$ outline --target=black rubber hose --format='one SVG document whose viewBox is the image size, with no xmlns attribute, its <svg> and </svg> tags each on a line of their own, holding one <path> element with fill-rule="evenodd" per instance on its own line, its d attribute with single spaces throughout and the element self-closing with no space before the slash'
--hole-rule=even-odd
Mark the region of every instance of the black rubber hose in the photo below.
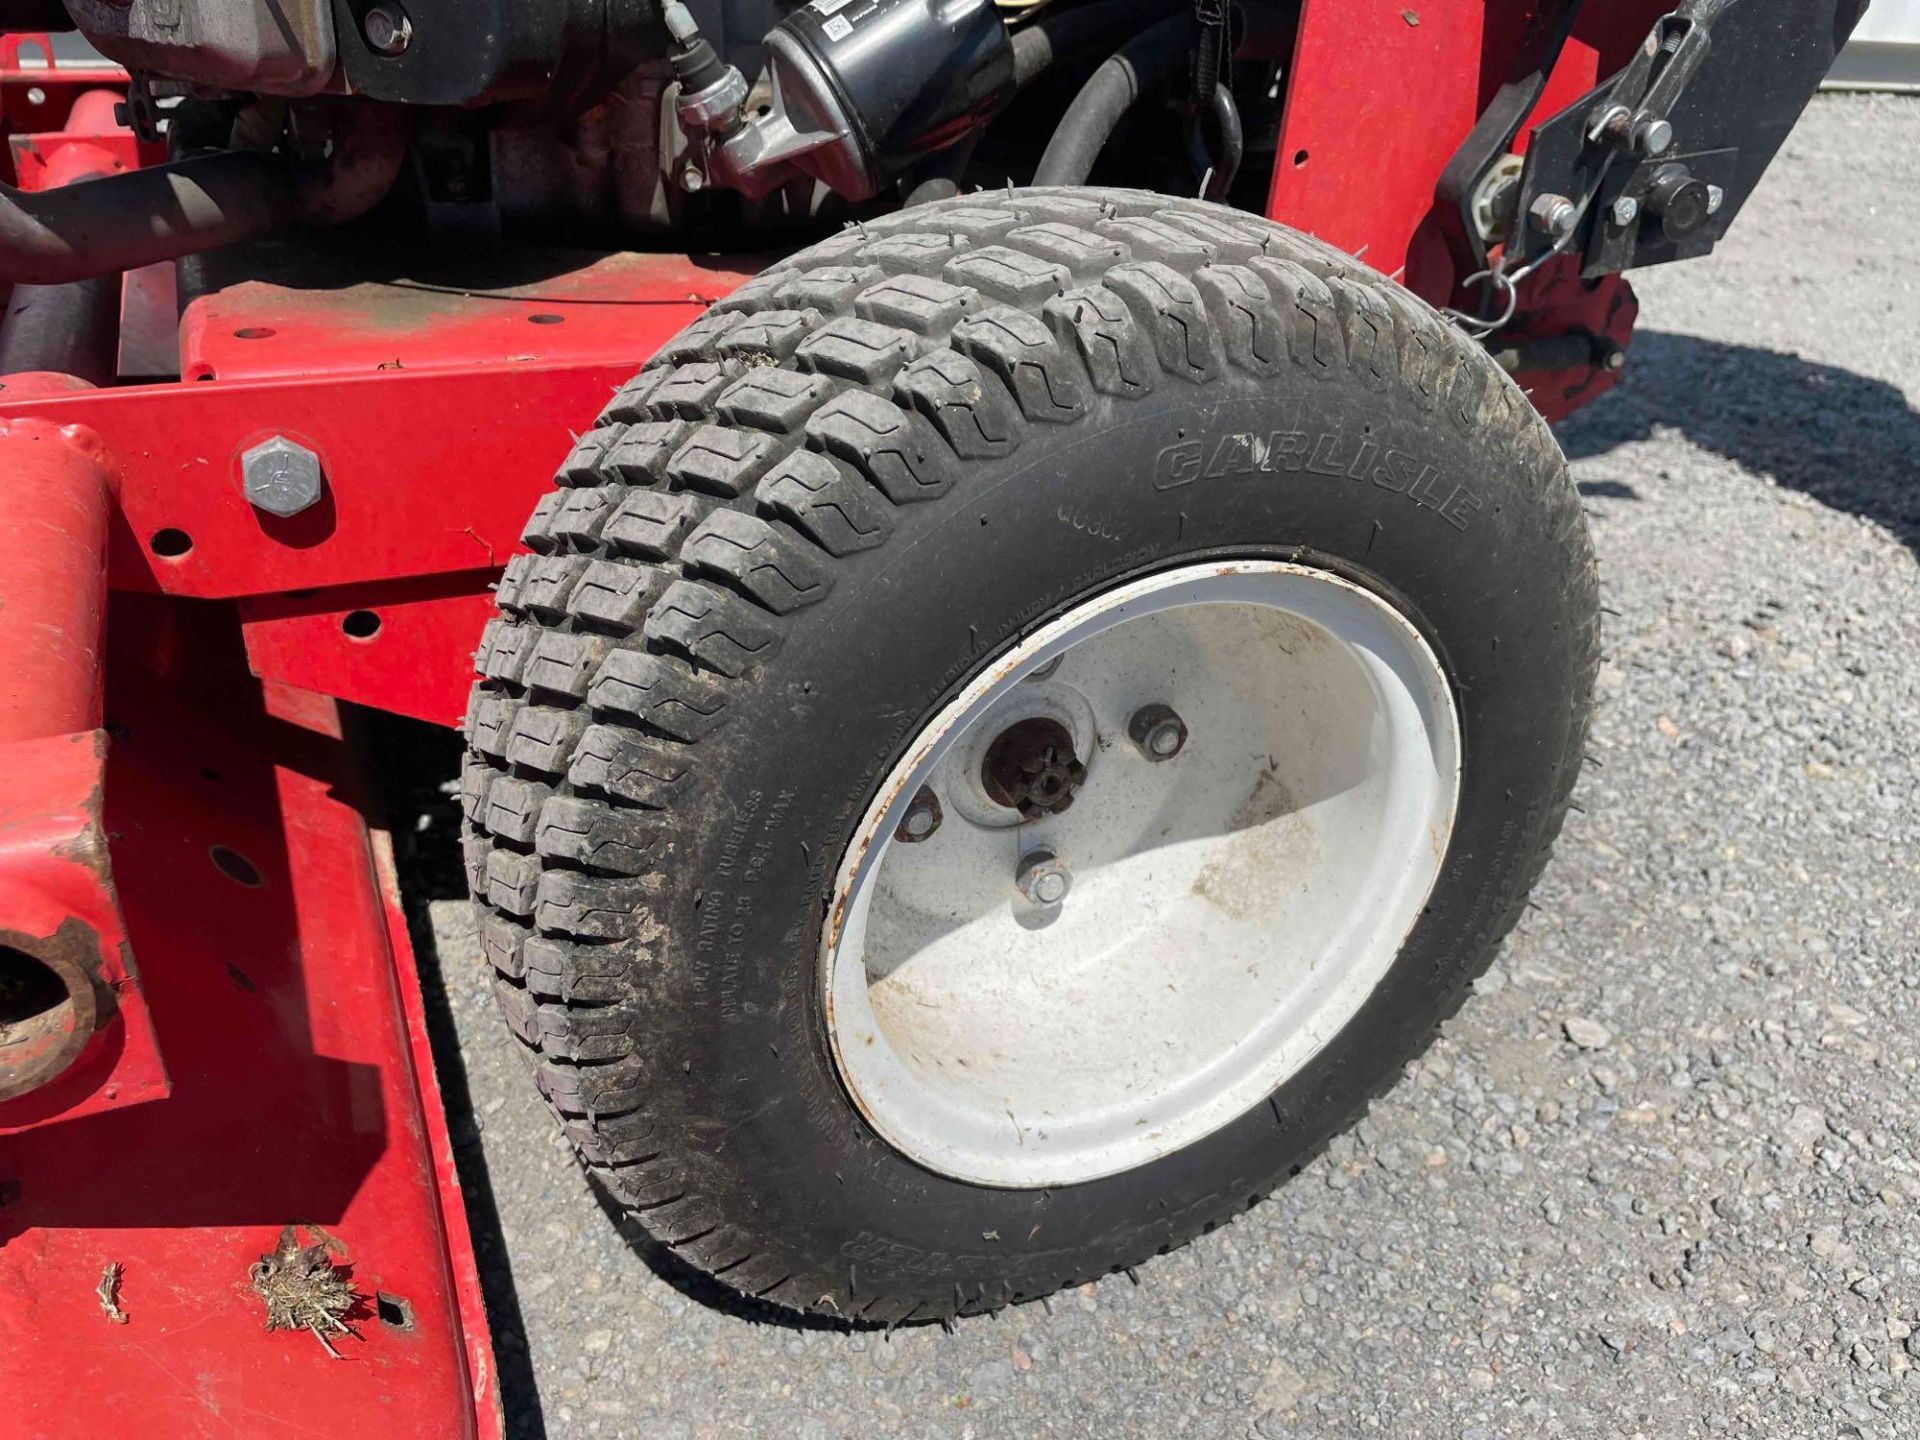
<svg viewBox="0 0 1920 1440">
<path fill-rule="evenodd" d="M 326 160 L 301 164 L 254 152 L 223 152 L 33 193 L 0 185 L 0 281 L 46 285 L 104 276 L 258 237 L 291 225 L 329 226 L 359 216 L 377 204 L 392 187 L 405 156 L 405 127 L 399 116 L 384 106 L 357 105 Z"/>
<path fill-rule="evenodd" d="M 1049 142 L 1033 180 L 1034 185 L 1083 185 L 1117 125 L 1142 94 L 1162 83 L 1186 57 L 1194 21 L 1190 15 L 1178 15 L 1162 21 L 1134 37 L 1095 71 L 1074 99 Z"/>
<path fill-rule="evenodd" d="M 1213 170 L 1205 189 L 1204 198 L 1217 201 L 1224 200 L 1236 177 L 1244 156 L 1244 128 L 1230 87 L 1224 83 L 1216 83 L 1212 99 L 1212 111 L 1219 138 L 1219 151 L 1213 157 Z"/>
<path fill-rule="evenodd" d="M 1125 36 L 1183 8 L 1182 0 L 1093 0 L 1059 12 L 1045 11 L 1012 33 L 1016 86 L 1023 87 L 1061 60 L 1097 47 L 1112 45 L 1118 37 Z"/>
</svg>

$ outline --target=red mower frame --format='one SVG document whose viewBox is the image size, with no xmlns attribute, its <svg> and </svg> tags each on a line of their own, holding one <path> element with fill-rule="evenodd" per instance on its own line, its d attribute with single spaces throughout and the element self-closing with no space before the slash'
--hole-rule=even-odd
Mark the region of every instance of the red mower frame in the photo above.
<svg viewBox="0 0 1920 1440">
<path fill-rule="evenodd" d="M 39 1028 L 0 1047 L 0 1386 L 8 1435 L 273 1433 L 315 1413 L 337 1434 L 497 1434 L 501 1415 L 488 1330 L 388 846 L 362 777 L 347 701 L 450 726 L 460 723 L 491 588 L 570 439 L 653 351 L 757 268 L 753 258 L 577 253 L 544 258 L 537 281 L 453 290 L 372 274 L 327 288 L 256 279 L 205 294 L 176 315 L 171 265 L 123 277 L 105 386 L 64 371 L 0 374 L 0 461 L 10 522 L 0 533 L 0 945 L 46 967 L 67 990 Z M 1519 53 L 1533 6 L 1496 0 L 1306 1 L 1298 25 L 1270 41 L 1291 79 L 1268 213 L 1338 244 L 1437 303 L 1470 304 L 1438 227 L 1437 181 Z M 113 67 L 53 67 L 48 36 L 0 36 L 0 107 L 12 183 L 41 189 L 159 159 L 113 118 L 127 78 Z M 347 1265 L 365 1301 L 337 1358 L 310 1337 L 265 1333 L 246 1270 L 292 1222 Z M 1523 357 L 1530 342 L 1583 331 L 1625 350 L 1635 306 L 1620 276 L 1583 284 L 1570 258 L 1542 271 L 1501 341 Z M 1585 11 L 1534 113 L 1555 114 L 1621 67 L 1665 6 L 1625 1 Z M 318 456 L 323 500 L 285 520 L 255 508 L 242 490 L 241 455 L 277 435 Z M 1555 419 L 1613 383 L 1607 364 L 1520 372 L 1538 407 Z"/>
</svg>

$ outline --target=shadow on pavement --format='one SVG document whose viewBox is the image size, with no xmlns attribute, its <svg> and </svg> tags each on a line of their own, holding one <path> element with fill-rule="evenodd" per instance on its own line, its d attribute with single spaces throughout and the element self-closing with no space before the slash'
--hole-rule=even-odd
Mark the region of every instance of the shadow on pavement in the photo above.
<svg viewBox="0 0 1920 1440">
<path fill-rule="evenodd" d="M 461 743 L 454 731 L 371 711 L 365 713 L 368 748 L 392 837 L 401 893 L 422 987 L 425 1018 L 467 1214 L 491 1334 L 508 1436 L 521 1440 L 544 1440 L 547 1434 L 523 1318 L 486 1157 L 475 1126 L 473 1098 L 427 909 L 432 900 L 466 897 L 460 854 L 458 801 L 440 788 L 459 774 Z"/>
<path fill-rule="evenodd" d="M 1558 426 L 1557 435 L 1570 460 L 1600 457 L 1621 445 L 1650 437 L 1659 426 L 1678 431 L 1694 444 L 1837 509 L 1843 509 L 1883 525 L 1920 554 L 1920 414 L 1897 388 L 1881 380 L 1777 351 L 1643 329 L 1633 337 L 1626 374 L 1617 390 Z M 1582 493 L 1605 498 L 1636 499 L 1629 476 L 1584 480 Z"/>
</svg>

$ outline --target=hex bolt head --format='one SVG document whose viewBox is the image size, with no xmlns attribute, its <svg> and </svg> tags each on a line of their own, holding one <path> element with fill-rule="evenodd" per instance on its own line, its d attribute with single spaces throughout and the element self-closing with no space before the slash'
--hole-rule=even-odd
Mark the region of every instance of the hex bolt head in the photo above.
<svg viewBox="0 0 1920 1440">
<path fill-rule="evenodd" d="M 410 18 L 399 4 L 381 3 L 370 6 L 363 16 L 362 29 L 369 47 L 379 54 L 390 57 L 402 54 L 410 44 L 412 32 Z"/>
<path fill-rule="evenodd" d="M 241 456 L 244 491 L 249 503 L 266 513 L 285 518 L 301 513 L 321 500 L 324 483 L 319 457 L 307 447 L 278 434 L 247 449 Z"/>
<path fill-rule="evenodd" d="M 1066 863 L 1047 850 L 1032 851 L 1022 859 L 1016 873 L 1016 886 L 1023 897 L 1033 904 L 1045 907 L 1056 906 L 1064 900 L 1071 886 L 1071 873 Z"/>
<path fill-rule="evenodd" d="M 1534 226 L 1542 233 L 1556 240 L 1560 240 L 1570 234 L 1579 218 L 1579 208 L 1565 196 L 1549 193 L 1537 197 L 1529 210 L 1529 217 Z"/>
<path fill-rule="evenodd" d="M 1128 736 L 1143 757 L 1151 763 L 1159 763 L 1172 759 L 1181 752 L 1188 739 L 1188 729 L 1180 716 L 1165 704 L 1154 703 L 1139 708 L 1128 721 Z"/>
<path fill-rule="evenodd" d="M 1623 228 L 1633 225 L 1639 217 L 1640 211 L 1639 202 L 1634 197 L 1623 195 L 1616 200 L 1610 210 L 1611 219 L 1616 226 Z"/>
<path fill-rule="evenodd" d="M 895 838 L 902 843 L 918 843 L 929 838 L 942 825 L 943 813 L 939 800 L 931 788 L 923 786 L 911 800 L 895 831 Z"/>
<path fill-rule="evenodd" d="M 1708 185 L 1708 215 L 1718 214 L 1725 202 L 1725 192 L 1722 186 L 1715 185 Z"/>
</svg>

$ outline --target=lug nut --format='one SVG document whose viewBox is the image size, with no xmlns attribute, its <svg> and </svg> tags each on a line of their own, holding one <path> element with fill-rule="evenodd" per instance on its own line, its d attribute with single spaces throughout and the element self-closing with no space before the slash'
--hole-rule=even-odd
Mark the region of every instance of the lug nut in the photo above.
<svg viewBox="0 0 1920 1440">
<path fill-rule="evenodd" d="M 1023 858 L 1016 874 L 1016 885 L 1020 893 L 1032 904 L 1049 907 L 1061 904 L 1071 887 L 1071 876 L 1068 866 L 1050 851 L 1036 850 Z"/>
<path fill-rule="evenodd" d="M 371 6 L 365 13 L 362 23 L 362 30 L 370 48 L 384 56 L 396 56 L 404 52 L 410 43 L 412 31 L 410 20 L 405 11 L 397 4 L 384 3 Z"/>
<path fill-rule="evenodd" d="M 1143 757 L 1150 762 L 1157 763 L 1172 759 L 1180 753 L 1188 739 L 1188 730 L 1180 716 L 1166 705 L 1156 703 L 1144 706 L 1135 712 L 1128 723 L 1128 735 Z"/>
<path fill-rule="evenodd" d="M 244 451 L 241 460 L 244 492 L 249 503 L 261 511 L 286 519 L 309 508 L 320 500 L 324 486 L 320 459 L 311 449 L 278 434 Z"/>
<path fill-rule="evenodd" d="M 903 843 L 918 843 L 929 838 L 942 824 L 943 814 L 938 798 L 930 788 L 923 786 L 914 796 L 895 831 L 895 838 Z"/>
<path fill-rule="evenodd" d="M 1559 240 L 1570 234 L 1578 220 L 1579 214 L 1578 207 L 1565 196 L 1550 193 L 1538 196 L 1529 210 L 1529 218 L 1538 230 L 1553 239 Z"/>
</svg>

